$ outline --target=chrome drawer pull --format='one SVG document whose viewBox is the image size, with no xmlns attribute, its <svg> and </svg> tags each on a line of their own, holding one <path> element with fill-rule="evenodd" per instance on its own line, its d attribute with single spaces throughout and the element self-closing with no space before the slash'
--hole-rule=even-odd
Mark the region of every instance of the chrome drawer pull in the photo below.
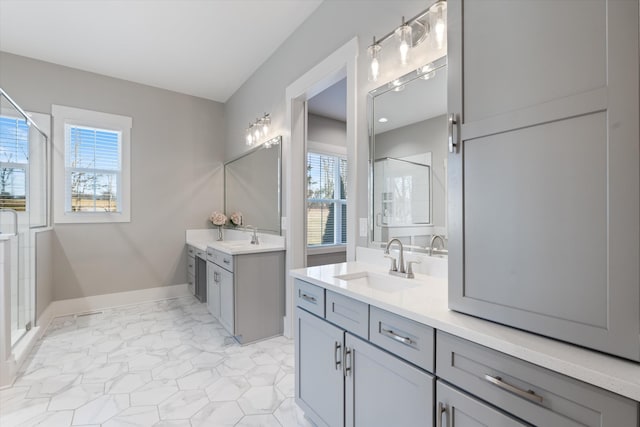
<svg viewBox="0 0 640 427">
<path fill-rule="evenodd" d="M 446 408 L 444 404 L 442 402 L 438 402 L 436 416 L 437 416 L 437 420 L 436 427 L 442 427 L 442 425 L 443 413 L 446 412 Z"/>
<path fill-rule="evenodd" d="M 410 345 L 414 345 L 415 343 L 411 338 L 405 337 L 402 336 L 397 334 L 392 330 L 382 328 L 381 331 L 386 335 L 404 344 Z"/>
<path fill-rule="evenodd" d="M 527 390 L 527 391 L 520 389 L 505 382 L 498 376 L 494 377 L 485 373 L 485 380 L 497 386 L 518 396 L 539 404 L 543 403 L 543 397 L 535 394 L 535 392 L 531 390 Z"/>
<path fill-rule="evenodd" d="M 229 264 L 230 262 L 230 260 L 229 259 L 225 259 L 222 261 L 226 264 Z"/>
<path fill-rule="evenodd" d="M 316 298 L 312 296 L 310 296 L 306 294 L 302 293 L 301 296 L 301 298 L 305 300 L 314 304 L 316 303 Z"/>
</svg>

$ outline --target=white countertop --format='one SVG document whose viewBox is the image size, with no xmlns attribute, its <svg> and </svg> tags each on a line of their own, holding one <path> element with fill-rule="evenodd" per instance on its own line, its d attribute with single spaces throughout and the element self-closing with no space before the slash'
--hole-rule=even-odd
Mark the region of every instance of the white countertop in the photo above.
<svg viewBox="0 0 640 427">
<path fill-rule="evenodd" d="M 251 233 L 246 232 L 239 230 L 234 230 L 228 229 L 223 231 L 224 235 L 224 240 L 218 242 L 217 237 L 218 233 L 217 229 L 205 229 L 201 230 L 187 230 L 186 235 L 186 244 L 193 246 L 205 252 L 208 247 L 218 250 L 230 255 L 237 255 L 255 253 L 279 251 L 285 250 L 284 238 L 280 236 L 269 235 L 261 233 L 258 234 L 260 243 L 256 245 L 250 243 L 251 237 Z"/>
<path fill-rule="evenodd" d="M 387 269 L 381 266 L 359 262 L 348 262 L 300 269 L 289 271 L 292 276 L 400 315 L 443 331 L 491 348 L 532 363 L 627 397 L 640 402 L 640 364 L 586 349 L 449 310 L 448 305 L 447 280 L 419 274 L 413 279 L 399 279 L 406 282 L 408 288 L 393 292 L 374 289 L 357 283 L 338 279 L 333 276 L 368 271 L 387 274 Z"/>
</svg>

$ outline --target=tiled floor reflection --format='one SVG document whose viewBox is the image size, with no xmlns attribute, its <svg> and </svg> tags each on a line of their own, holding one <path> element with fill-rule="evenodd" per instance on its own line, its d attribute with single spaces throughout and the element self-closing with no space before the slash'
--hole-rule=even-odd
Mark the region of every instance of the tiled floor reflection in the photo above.
<svg viewBox="0 0 640 427">
<path fill-rule="evenodd" d="M 99 314 L 77 317 L 72 316 L 55 319 L 24 365 L 13 386 L 0 391 L 0 426 L 128 426 L 274 426 L 287 427 L 310 426 L 294 402 L 294 352 L 293 341 L 280 337 L 241 347 L 224 330 L 195 298 L 188 297 L 105 310 Z"/>
</svg>

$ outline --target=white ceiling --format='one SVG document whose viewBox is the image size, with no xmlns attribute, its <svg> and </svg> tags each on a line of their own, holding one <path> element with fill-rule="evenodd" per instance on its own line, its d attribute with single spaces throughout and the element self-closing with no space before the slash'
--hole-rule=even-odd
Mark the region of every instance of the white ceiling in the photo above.
<svg viewBox="0 0 640 427">
<path fill-rule="evenodd" d="M 320 4 L 321 0 L 0 0 L 0 50 L 79 69 L 218 101 L 225 102 Z"/>
</svg>

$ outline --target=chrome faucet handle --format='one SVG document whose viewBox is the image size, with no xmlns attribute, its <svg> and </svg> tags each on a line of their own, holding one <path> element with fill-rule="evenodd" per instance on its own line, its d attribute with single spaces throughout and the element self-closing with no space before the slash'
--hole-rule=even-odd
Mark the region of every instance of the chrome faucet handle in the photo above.
<svg viewBox="0 0 640 427">
<path fill-rule="evenodd" d="M 389 259 L 391 260 L 391 264 L 390 271 L 398 271 L 396 258 L 390 255 L 384 255 L 384 257 Z"/>
<path fill-rule="evenodd" d="M 421 260 L 414 260 L 410 261 L 407 261 L 407 267 L 406 272 L 409 278 L 415 277 L 412 269 L 412 264 L 421 264 Z"/>
</svg>

